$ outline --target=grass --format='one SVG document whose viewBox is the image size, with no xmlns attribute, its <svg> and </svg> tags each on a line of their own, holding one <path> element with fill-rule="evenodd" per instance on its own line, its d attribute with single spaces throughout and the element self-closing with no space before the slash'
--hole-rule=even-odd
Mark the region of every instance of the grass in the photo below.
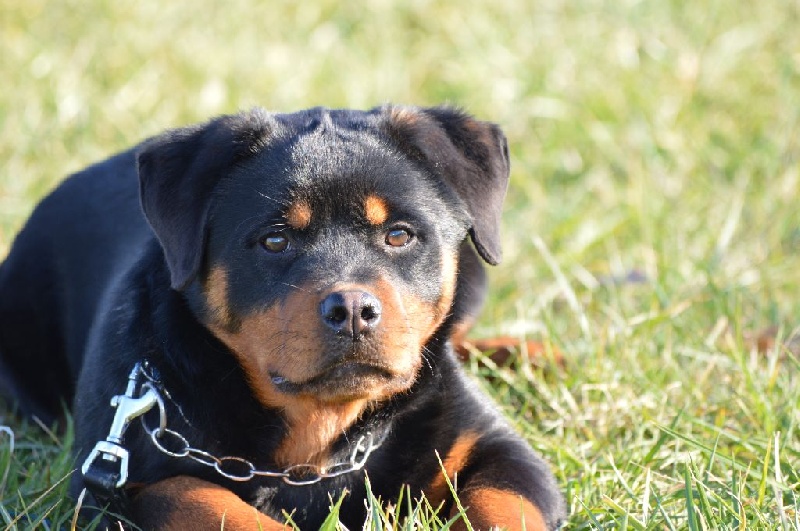
<svg viewBox="0 0 800 531">
<path fill-rule="evenodd" d="M 800 365 L 797 339 L 800 310 L 800 4 L 783 0 L 743 1 L 572 0 L 447 2 L 435 0 L 338 2 L 127 2 L 120 1 L 0 2 L 0 122 L 0 257 L 38 199 L 66 174 L 163 129 L 256 105 L 288 111 L 315 105 L 367 107 L 389 101 L 420 104 L 455 103 L 501 124 L 509 137 L 513 170 L 505 218 L 505 262 L 492 271 L 493 291 L 476 334 L 509 333 L 537 340 L 565 354 L 566 366 L 535 373 L 522 363 L 509 367 L 469 367 L 520 431 L 551 463 L 570 505 L 569 529 L 800 529 Z M 15 446 L 0 432 L 0 521 L 19 529 L 69 524 L 73 503 L 64 498 L 71 437 L 5 416 L 1 422 L 13 428 Z M 391 511 L 370 500 L 373 529 L 392 528 Z M 411 529 L 437 529 L 444 524 L 421 509 Z"/>
</svg>

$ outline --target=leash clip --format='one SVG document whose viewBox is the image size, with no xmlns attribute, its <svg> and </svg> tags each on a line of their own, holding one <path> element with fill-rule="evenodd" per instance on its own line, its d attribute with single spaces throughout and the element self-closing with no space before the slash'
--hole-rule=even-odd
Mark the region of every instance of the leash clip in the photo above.
<svg viewBox="0 0 800 531">
<path fill-rule="evenodd" d="M 129 451 L 122 446 L 124 434 L 131 421 L 147 413 L 154 405 L 158 404 L 161 415 L 161 429 L 165 428 L 166 420 L 162 398 L 155 388 L 146 381 L 141 387 L 143 393 L 140 397 L 135 397 L 140 378 L 145 375 L 141 363 L 137 363 L 132 370 L 128 378 L 128 383 L 125 394 L 112 397 L 111 406 L 115 408 L 115 415 L 108 435 L 105 440 L 98 441 L 83 463 L 81 470 L 86 480 L 101 483 L 105 489 L 115 488 L 119 490 L 127 481 L 128 473 Z M 99 458 L 106 465 L 118 466 L 118 472 L 111 473 L 117 480 L 110 479 L 107 472 L 95 472 L 95 465 Z M 104 478 L 91 477 L 98 474 Z"/>
</svg>

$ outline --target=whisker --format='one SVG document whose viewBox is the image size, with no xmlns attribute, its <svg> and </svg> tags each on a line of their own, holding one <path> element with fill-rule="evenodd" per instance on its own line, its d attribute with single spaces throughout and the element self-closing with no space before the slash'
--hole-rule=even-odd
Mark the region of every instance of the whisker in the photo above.
<svg viewBox="0 0 800 531">
<path fill-rule="evenodd" d="M 284 282 L 280 282 L 281 285 L 285 285 L 285 286 L 293 288 L 306 293 L 311 293 L 311 290 L 289 283 Z"/>
</svg>

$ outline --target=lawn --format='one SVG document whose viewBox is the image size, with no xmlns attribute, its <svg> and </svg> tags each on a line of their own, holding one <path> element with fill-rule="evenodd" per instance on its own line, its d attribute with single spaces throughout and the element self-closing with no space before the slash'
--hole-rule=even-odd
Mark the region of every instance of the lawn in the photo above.
<svg viewBox="0 0 800 531">
<path fill-rule="evenodd" d="M 512 179 L 504 220 L 505 261 L 491 271 L 493 289 L 475 335 L 510 334 L 537 340 L 566 360 L 535 371 L 521 360 L 505 367 L 468 366 L 528 441 L 551 462 L 571 510 L 569 529 L 800 529 L 800 337 L 800 251 L 800 5 L 797 1 L 543 0 L 363 2 L 214 2 L 209 0 L 154 2 L 0 0 L 0 258 L 38 199 L 67 174 L 161 130 L 255 105 L 289 111 L 317 105 L 366 108 L 388 101 L 424 105 L 451 102 L 504 127 L 512 152 Z M 0 504 L 0 521 L 19 529 L 70 524 L 73 509 L 64 480 L 74 466 L 69 457 L 70 435 L 0 413 Z M 437 528 L 422 517 L 404 528 Z"/>
</svg>

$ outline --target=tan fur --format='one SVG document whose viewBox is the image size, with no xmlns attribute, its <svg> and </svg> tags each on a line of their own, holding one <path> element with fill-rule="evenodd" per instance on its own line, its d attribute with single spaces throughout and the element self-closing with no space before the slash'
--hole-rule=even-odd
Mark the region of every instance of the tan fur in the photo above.
<svg viewBox="0 0 800 531">
<path fill-rule="evenodd" d="M 176 476 L 142 488 L 131 500 L 132 516 L 142 529 L 156 529 L 164 531 L 178 531 L 190 529 L 194 531 L 217 531 L 221 529 L 232 531 L 247 531 L 260 528 L 265 531 L 280 531 L 289 527 L 261 513 L 238 497 L 233 492 L 218 485 L 188 476 Z"/>
<path fill-rule="evenodd" d="M 227 276 L 222 268 L 214 268 L 207 283 L 207 294 L 213 315 L 225 316 L 223 321 L 236 320 L 238 326 L 234 330 L 215 320 L 207 324 L 209 329 L 230 349 L 240 363 L 257 398 L 264 406 L 282 410 L 288 424 L 288 433 L 278 448 L 275 458 L 281 465 L 306 464 L 325 465 L 330 445 L 357 420 L 369 406 L 405 391 L 412 385 L 423 362 L 421 349 L 445 319 L 454 295 L 457 265 L 455 255 L 450 254 L 442 258 L 442 293 L 434 305 L 421 301 L 399 291 L 394 283 L 381 278 L 371 285 L 336 285 L 331 290 L 361 289 L 370 291 L 380 299 L 383 307 L 381 324 L 361 354 L 363 361 L 375 364 L 391 372 L 394 376 L 390 381 L 366 378 L 359 396 L 350 396 L 343 400 L 333 396 L 290 395 L 277 390 L 270 376 L 275 373 L 293 383 L 303 383 L 319 375 L 325 368 L 325 328 L 318 314 L 319 302 L 325 295 L 311 286 L 303 286 L 275 305 L 247 316 L 232 316 L 227 303 Z"/>
<path fill-rule="evenodd" d="M 205 283 L 205 290 L 206 300 L 213 322 L 225 328 L 230 328 L 233 320 L 228 303 L 228 292 L 227 271 L 220 267 L 214 267 L 211 271 Z"/>
<path fill-rule="evenodd" d="M 441 291 L 438 299 L 433 305 L 410 296 L 406 297 L 405 306 L 407 315 L 412 315 L 416 321 L 415 327 L 419 334 L 418 339 L 420 347 L 425 344 L 442 324 L 448 315 L 455 295 L 457 268 L 457 258 L 455 254 L 444 254 L 441 259 Z"/>
<path fill-rule="evenodd" d="M 291 227 L 297 230 L 302 230 L 308 227 L 312 218 L 312 211 L 310 206 L 305 200 L 297 200 L 291 204 L 285 215 L 287 222 Z"/>
<path fill-rule="evenodd" d="M 313 323 L 318 320 L 316 312 L 310 311 L 312 304 L 304 299 L 312 298 L 306 291 L 298 290 L 280 303 L 251 315 L 240 318 L 241 324 L 235 332 L 220 328 L 211 323 L 208 327 L 236 356 L 243 368 L 256 395 L 263 404 L 269 407 L 280 408 L 285 406 L 283 395 L 277 392 L 271 384 L 270 372 L 277 373 L 293 381 L 304 381 L 316 375 L 315 369 L 318 365 L 322 342 Z"/>
<path fill-rule="evenodd" d="M 469 458 L 473 448 L 478 439 L 477 433 L 467 432 L 458 437 L 449 451 L 446 456 L 442 456 L 442 464 L 452 484 L 454 483 L 456 475 L 461 471 L 466 464 Z M 450 497 L 450 491 L 442 471 L 438 469 L 433 480 L 425 491 L 425 495 L 434 507 L 437 506 Z"/>
<path fill-rule="evenodd" d="M 441 278 L 441 293 L 440 298 L 436 307 L 436 317 L 442 321 L 445 319 L 452 305 L 455 296 L 458 264 L 457 253 L 445 253 L 441 259 L 441 265 L 442 269 Z M 436 329 L 442 323 L 440 322 L 436 324 Z"/>
<path fill-rule="evenodd" d="M 467 508 L 467 516 L 473 529 L 480 530 L 499 529 L 537 531 L 547 531 L 546 523 L 540 511 L 531 503 L 515 493 L 494 488 L 482 487 L 463 491 L 459 498 L 463 507 Z M 463 521 L 459 521 L 454 525 L 453 530 L 466 531 L 467 527 Z M 453 513 L 458 511 L 454 508 Z"/>
<path fill-rule="evenodd" d="M 328 449 L 332 443 L 354 423 L 366 408 L 368 400 L 356 400 L 339 404 L 324 404 L 309 398 L 295 400 L 285 411 L 290 429 L 275 454 L 275 460 L 279 465 L 286 466 L 297 464 L 311 464 L 322 466 L 328 463 Z"/>
<path fill-rule="evenodd" d="M 324 345 L 318 329 L 313 323 L 319 321 L 315 309 L 316 296 L 300 289 L 288 297 L 284 302 L 241 320 L 241 325 L 235 334 L 212 326 L 212 331 L 229 347 L 241 364 L 258 399 L 265 406 L 282 410 L 287 422 L 287 435 L 277 450 L 275 457 L 277 463 L 286 466 L 294 464 L 325 464 L 329 445 L 355 421 L 366 407 L 367 399 L 338 403 L 329 403 L 306 396 L 287 395 L 275 389 L 269 373 L 276 373 L 294 382 L 302 382 L 317 376 Z"/>
<path fill-rule="evenodd" d="M 381 198 L 374 195 L 370 195 L 366 199 L 364 204 L 365 216 L 368 222 L 373 225 L 380 225 L 386 222 L 389 216 L 389 209 L 387 204 L 384 199 Z"/>
<path fill-rule="evenodd" d="M 419 114 L 414 110 L 408 108 L 398 107 L 391 108 L 389 117 L 390 121 L 398 125 L 413 126 L 417 124 L 419 120 Z"/>
<path fill-rule="evenodd" d="M 421 361 L 419 353 L 421 346 L 414 346 L 420 339 L 408 316 L 399 319 L 397 324 L 378 336 L 370 358 L 373 362 L 392 371 L 398 378 L 389 382 L 364 382 L 363 396 L 341 401 L 320 397 L 287 395 L 276 390 L 269 374 L 278 374 L 292 382 L 304 382 L 318 375 L 322 369 L 325 347 L 322 328 L 317 309 L 321 296 L 305 289 L 295 291 L 281 303 L 252 315 L 241 318 L 239 326 L 235 332 L 210 323 L 209 328 L 234 354 L 243 368 L 256 397 L 267 407 L 283 410 L 289 428 L 287 436 L 280 446 L 276 458 L 285 465 L 303 463 L 324 464 L 329 446 L 342 433 L 355 422 L 370 403 L 403 391 L 412 384 Z M 401 301 L 395 294 L 385 306 L 391 308 Z"/>
</svg>

